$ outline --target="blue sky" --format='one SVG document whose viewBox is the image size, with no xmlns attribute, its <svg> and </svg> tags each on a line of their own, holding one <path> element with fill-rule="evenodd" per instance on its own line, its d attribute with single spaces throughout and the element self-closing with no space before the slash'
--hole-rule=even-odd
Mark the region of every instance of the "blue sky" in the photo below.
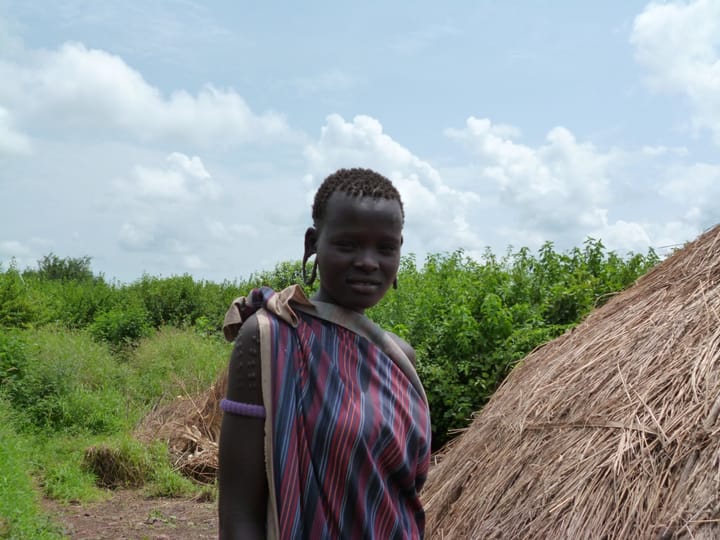
<svg viewBox="0 0 720 540">
<path fill-rule="evenodd" d="M 22 269 L 51 251 L 60 256 L 92 256 L 94 270 L 128 283 L 146 273 L 165 276 L 185 273 L 216 281 L 239 278 L 301 256 L 303 232 L 310 223 L 311 196 L 324 177 L 339 167 L 369 166 L 393 179 L 406 205 L 405 250 L 422 259 L 426 253 L 460 249 L 478 257 L 487 246 L 500 255 L 510 246 L 536 248 L 547 240 L 564 250 L 591 236 L 623 254 L 652 247 L 662 254 L 720 222 L 720 0 L 653 3 L 631 1 L 585 2 L 283 2 L 103 1 L 27 2 L 0 0 L 0 260 L 5 268 L 13 258 Z"/>
</svg>

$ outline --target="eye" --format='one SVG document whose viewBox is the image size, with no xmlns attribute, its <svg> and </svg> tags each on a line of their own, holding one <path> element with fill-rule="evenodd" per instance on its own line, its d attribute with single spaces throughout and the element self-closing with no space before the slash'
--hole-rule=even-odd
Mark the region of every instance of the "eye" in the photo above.
<svg viewBox="0 0 720 540">
<path fill-rule="evenodd" d="M 399 246 L 393 244 L 383 244 L 379 246 L 378 250 L 381 254 L 386 255 L 393 255 L 398 252 Z"/>
<path fill-rule="evenodd" d="M 338 240 L 332 243 L 339 251 L 344 252 L 349 252 L 353 251 L 356 247 L 355 243 L 349 240 Z"/>
</svg>

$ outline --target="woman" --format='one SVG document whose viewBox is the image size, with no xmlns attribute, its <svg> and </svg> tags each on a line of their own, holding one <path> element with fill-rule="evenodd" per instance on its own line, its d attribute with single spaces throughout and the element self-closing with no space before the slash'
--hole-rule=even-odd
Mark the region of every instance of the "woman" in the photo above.
<svg viewBox="0 0 720 540">
<path fill-rule="evenodd" d="M 388 179 L 369 169 L 342 169 L 326 178 L 315 196 L 312 210 L 313 226 L 306 230 L 303 265 L 315 254 L 310 283 L 319 271 L 320 289 L 309 301 L 297 285 L 277 293 L 265 287 L 235 301 L 226 318 L 226 337 L 236 340 L 229 367 L 227 398 L 221 403 L 224 413 L 220 439 L 219 504 L 221 538 L 337 539 L 342 538 L 394 539 L 423 538 L 425 518 L 419 496 L 430 462 L 430 421 L 425 394 L 414 369 L 414 351 L 405 341 L 373 324 L 363 312 L 378 303 L 396 280 L 400 259 L 404 213 L 399 193 Z"/>
</svg>

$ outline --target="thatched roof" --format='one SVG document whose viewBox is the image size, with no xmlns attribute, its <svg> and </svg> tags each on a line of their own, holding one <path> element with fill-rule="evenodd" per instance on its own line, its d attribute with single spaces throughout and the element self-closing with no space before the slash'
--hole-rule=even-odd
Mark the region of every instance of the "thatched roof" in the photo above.
<svg viewBox="0 0 720 540">
<path fill-rule="evenodd" d="M 594 538 L 619 539 L 720 538 L 720 280 L 720 225 L 673 255 L 589 317 L 576 328 L 532 353 L 517 366 L 463 435 L 432 470 L 423 495 L 427 513 L 429 539 L 542 538 Z"/>
</svg>

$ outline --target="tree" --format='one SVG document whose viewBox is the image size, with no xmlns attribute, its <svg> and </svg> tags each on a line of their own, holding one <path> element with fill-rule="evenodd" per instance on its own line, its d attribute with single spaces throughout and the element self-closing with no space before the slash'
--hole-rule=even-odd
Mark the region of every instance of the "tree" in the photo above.
<svg viewBox="0 0 720 540">
<path fill-rule="evenodd" d="M 38 276 L 44 279 L 50 280 L 71 281 L 81 281 L 92 280 L 94 277 L 90 266 L 92 258 L 88 256 L 74 258 L 70 257 L 61 258 L 51 252 L 38 261 Z"/>
</svg>

